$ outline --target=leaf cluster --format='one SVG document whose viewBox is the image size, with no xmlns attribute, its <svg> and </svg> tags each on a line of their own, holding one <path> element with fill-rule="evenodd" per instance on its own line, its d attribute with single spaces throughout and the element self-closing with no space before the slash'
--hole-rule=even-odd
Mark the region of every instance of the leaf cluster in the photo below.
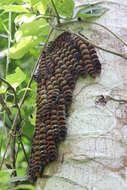
<svg viewBox="0 0 127 190">
<path fill-rule="evenodd" d="M 22 107 L 20 110 L 22 119 L 20 122 L 18 119 L 16 128 L 20 129 L 21 135 L 21 139 L 24 145 L 27 156 L 29 155 L 30 147 L 35 124 L 36 112 L 36 84 L 33 80 L 28 87 L 28 82 L 30 78 L 33 68 L 42 48 L 46 42 L 51 28 L 57 31 L 57 28 L 59 24 L 63 23 L 77 19 L 94 19 L 104 14 L 107 9 L 103 7 L 98 4 L 87 4 L 85 3 L 81 6 L 76 6 L 74 0 L 53 0 L 55 1 L 47 0 L 0 0 L 0 36 L 1 40 L 0 45 L 0 79 L 3 78 L 4 80 L 0 80 L 0 162 L 2 162 L 2 158 L 5 151 L 9 133 L 16 115 L 18 113 L 21 101 L 24 95 L 24 93 L 28 92 L 25 97 L 25 101 L 22 102 Z M 12 138 L 9 146 L 7 152 L 4 167 L 4 169 L 0 171 L 0 186 L 3 189 L 8 189 L 8 181 L 10 176 L 14 177 L 14 170 L 16 170 L 18 176 L 24 176 L 26 172 L 27 164 L 18 136 L 16 138 Z M 25 185 L 21 185 L 16 187 L 16 189 L 34 189 L 34 187 Z M 13 153 L 15 149 L 16 154 Z M 15 164 L 14 161 L 14 156 L 15 158 Z M 6 80 L 6 83 L 3 81 Z M 10 185 L 9 189 L 11 189 Z M 8 169 L 7 164 L 9 167 Z"/>
</svg>

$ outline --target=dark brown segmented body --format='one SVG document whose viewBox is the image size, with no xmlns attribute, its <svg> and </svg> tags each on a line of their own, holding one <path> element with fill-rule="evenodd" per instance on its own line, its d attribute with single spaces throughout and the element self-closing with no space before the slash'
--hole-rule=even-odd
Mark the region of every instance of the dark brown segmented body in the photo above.
<svg viewBox="0 0 127 190">
<path fill-rule="evenodd" d="M 80 52 L 81 52 L 82 59 L 82 63 L 87 72 L 89 73 L 91 77 L 95 78 L 95 71 L 94 67 L 92 63 L 91 56 L 90 56 L 87 44 L 85 43 L 84 42 L 80 37 L 77 37 L 75 38 L 77 46 L 78 47 Z"/>
<path fill-rule="evenodd" d="M 95 47 L 91 44 L 89 42 L 87 46 L 90 54 L 91 60 L 94 66 L 94 68 L 99 74 L 101 71 L 101 65 L 96 52 Z"/>
<path fill-rule="evenodd" d="M 37 104 L 36 123 L 35 130 L 32 143 L 31 153 L 30 157 L 29 162 L 28 174 L 31 181 L 35 182 L 37 178 L 41 176 L 44 168 L 49 162 L 56 160 L 58 155 L 57 144 L 61 141 L 65 139 L 67 132 L 66 123 L 66 119 L 68 115 L 68 111 L 70 106 L 72 102 L 72 94 L 75 87 L 76 81 L 80 75 L 83 77 L 85 77 L 87 73 L 93 78 L 95 78 L 96 74 L 101 72 L 101 66 L 94 46 L 84 40 L 78 36 L 74 35 L 69 32 L 64 32 L 59 36 L 45 48 L 41 54 L 41 59 L 38 71 L 35 77 L 37 82 Z"/>
</svg>

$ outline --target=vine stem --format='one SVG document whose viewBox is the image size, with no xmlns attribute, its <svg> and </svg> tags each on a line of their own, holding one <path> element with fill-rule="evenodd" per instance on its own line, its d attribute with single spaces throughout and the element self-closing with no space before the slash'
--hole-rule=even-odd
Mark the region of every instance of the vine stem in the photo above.
<svg viewBox="0 0 127 190">
<path fill-rule="evenodd" d="M 121 53 L 111 50 L 107 49 L 96 44 L 90 39 L 80 32 L 76 33 L 73 32 L 73 31 L 69 31 L 75 35 L 79 36 L 84 40 L 90 43 L 95 47 L 98 49 L 99 49 L 108 53 L 110 53 L 120 57 L 126 60 L 127 60 L 127 56 L 125 54 L 121 54 Z M 63 31 L 67 31 L 64 29 L 62 29 L 58 26 L 53 28 L 56 30 Z M 61 25 L 62 27 L 62 24 Z"/>
<path fill-rule="evenodd" d="M 8 28 L 7 30 L 6 25 L 4 28 L 7 33 L 8 44 L 7 55 L 7 60 L 6 64 L 5 77 L 6 78 L 8 74 L 9 64 L 10 63 L 9 56 L 11 41 L 11 22 L 12 14 L 10 11 L 8 14 Z M 7 150 L 9 146 L 9 144 L 10 138 L 9 140 L 8 135 L 5 124 L 5 116 L 7 115 L 5 115 L 7 111 L 7 114 L 9 114 L 8 112 L 7 110 L 9 109 L 5 109 L 4 114 L 3 125 L 4 127 L 7 140 Z M 4 103 L 6 108 L 8 108 L 6 104 L 7 96 L 7 91 L 5 94 L 5 101 Z M 14 91 L 15 91 L 12 87 L 11 90 L 12 88 L 14 93 L 14 97 L 16 97 L 16 94 Z M 17 101 L 17 97 L 15 100 L 15 102 L 17 105 L 18 107 Z M 3 81 L 0 77 L 0 81 L 1 80 L 7 84 L 3 78 Z M 8 115 L 8 118 L 11 119 L 10 116 L 11 115 Z M 1 166 L 3 163 L 1 161 Z M 0 169 L 1 167 L 0 165 Z M 11 85 L 10 86 L 11 88 Z"/>
<path fill-rule="evenodd" d="M 55 5 L 54 0 L 51 0 L 52 5 L 54 9 L 56 16 L 58 26 L 60 23 L 60 17 L 58 13 L 57 9 Z"/>
<path fill-rule="evenodd" d="M 7 58 L 6 71 L 6 75 L 7 77 L 9 66 L 9 61 L 10 63 L 9 58 L 10 47 L 11 41 L 11 21 L 12 13 L 11 12 L 7 13 L 9 14 L 8 17 L 8 49 Z"/>
<path fill-rule="evenodd" d="M 111 30 L 107 27 L 99 23 L 91 21 L 86 21 L 88 20 L 84 21 L 86 20 L 82 21 L 79 21 L 84 23 L 93 24 L 99 26 L 103 28 L 113 35 L 114 37 L 120 41 L 126 46 L 127 46 L 127 44 L 125 41 L 124 42 L 122 38 L 121 38 Z"/>
<path fill-rule="evenodd" d="M 55 27 L 57 27 L 64 26 L 76 23 L 84 23 L 85 25 L 85 23 L 89 24 L 93 24 L 99 26 L 107 31 L 111 34 L 122 43 L 126 46 L 127 46 L 127 43 L 115 33 L 107 27 L 102 24 L 96 22 L 84 20 L 79 21 L 76 19 L 72 19 L 71 21 L 67 21 L 62 23 L 59 23 L 61 24 Z"/>
<path fill-rule="evenodd" d="M 9 39 L 7 38 L 9 37 L 5 34 L 0 34 L 0 37 L 5 38 Z"/>
<path fill-rule="evenodd" d="M 5 101 L 4 100 L 3 95 L 0 95 L 0 103 L 2 106 L 3 110 L 5 110 L 10 121 L 12 122 L 12 120 L 10 116 L 12 114 L 9 107 L 7 105 Z"/>
<path fill-rule="evenodd" d="M 39 58 L 38 58 L 32 73 L 29 81 L 23 96 L 19 105 L 20 110 L 24 102 L 26 96 L 29 90 L 27 89 L 29 89 L 32 82 L 33 76 L 37 68 L 40 61 L 41 56 L 40 54 Z M 52 28 L 51 27 L 51 31 L 50 31 L 46 42 L 44 46 L 45 47 L 48 42 L 51 35 L 54 29 Z"/>
<path fill-rule="evenodd" d="M 12 130 L 10 130 L 7 140 L 7 143 L 6 148 L 4 152 L 4 153 L 0 166 L 0 171 L 2 168 L 2 166 L 4 162 L 7 151 L 10 143 L 11 138 L 11 134 Z"/>
<path fill-rule="evenodd" d="M 8 30 L 4 24 L 2 24 L 7 34 L 8 46 L 7 52 L 7 56 L 6 60 L 7 60 L 6 64 L 5 77 L 5 79 L 8 73 L 9 63 L 10 62 L 9 59 L 10 46 L 11 42 L 11 32 L 10 34 L 11 30 L 11 14 L 13 13 L 9 12 L 8 15 Z M 3 118 L 4 116 L 3 123 L 3 124 L 5 132 L 6 137 L 7 139 L 7 131 L 5 125 L 5 112 L 4 110 L 4 114 Z M 5 95 L 5 101 L 6 103 L 7 96 L 6 92 Z"/>
<path fill-rule="evenodd" d="M 21 121 L 21 115 L 20 108 L 18 104 L 18 101 L 15 89 L 13 87 L 8 81 L 1 77 L 0 76 L 0 81 L 4 82 L 13 92 L 15 100 L 15 106 L 17 107 L 18 111 L 18 113 Z"/>
<path fill-rule="evenodd" d="M 87 37 L 81 33 L 79 32 L 78 34 L 74 34 L 78 36 L 79 36 L 86 41 L 90 43 L 97 48 L 109 53 L 113 54 L 120 57 L 125 59 L 126 60 L 127 60 L 127 56 L 118 52 L 117 52 L 110 50 L 104 48 L 92 42 L 94 41 L 91 40 Z"/>
<path fill-rule="evenodd" d="M 0 165 L 0 171 L 2 168 L 2 166 L 4 162 L 7 151 L 8 148 L 10 143 L 11 137 L 12 135 L 14 138 L 17 136 L 13 135 L 13 132 L 17 131 L 16 130 L 17 123 L 19 115 L 19 113 L 18 111 L 13 121 L 12 128 L 11 128 L 8 136 L 6 148 Z M 27 94 L 29 90 L 30 86 L 31 85 L 34 74 L 39 63 L 41 58 L 41 55 L 40 55 L 36 62 L 36 63 L 31 74 L 31 75 L 30 79 L 27 85 L 27 87 L 21 100 L 19 104 L 19 108 L 21 111 L 21 108 L 25 100 Z M 52 33 L 54 29 L 52 27 L 51 29 L 48 36 L 47 40 L 44 46 L 46 46 Z M 2 80 L 7 82 L 8 85 L 8 82 L 4 79 L 2 79 Z M 11 87 L 10 83 L 9 86 Z M 22 143 L 21 146 L 23 145 Z"/>
</svg>

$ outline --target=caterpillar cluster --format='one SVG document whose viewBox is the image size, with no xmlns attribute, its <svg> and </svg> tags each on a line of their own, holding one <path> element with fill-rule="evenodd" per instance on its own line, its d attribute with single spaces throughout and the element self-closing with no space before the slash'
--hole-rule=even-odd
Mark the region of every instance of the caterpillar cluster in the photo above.
<svg viewBox="0 0 127 190">
<path fill-rule="evenodd" d="M 37 102 L 36 125 L 32 143 L 31 153 L 30 157 L 29 162 L 28 174 L 31 181 L 35 182 L 37 178 L 41 176 L 44 168 L 49 162 L 56 160 L 58 155 L 58 151 L 57 146 L 59 142 L 65 139 L 67 131 L 66 124 L 66 119 L 68 115 L 68 111 L 72 100 L 72 94 L 77 80 L 80 75 L 85 78 L 87 73 L 93 78 L 95 78 L 97 73 L 101 73 L 101 65 L 98 58 L 96 51 L 93 45 L 85 41 L 81 37 L 74 35 L 69 32 L 64 32 L 59 36 L 44 49 L 41 54 L 41 59 L 37 75 L 36 74 L 37 86 Z"/>
</svg>

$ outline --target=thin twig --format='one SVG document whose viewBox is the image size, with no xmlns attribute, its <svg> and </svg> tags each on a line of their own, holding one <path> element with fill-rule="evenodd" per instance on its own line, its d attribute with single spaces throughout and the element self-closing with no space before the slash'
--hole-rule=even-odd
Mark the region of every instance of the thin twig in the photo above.
<svg viewBox="0 0 127 190">
<path fill-rule="evenodd" d="M 15 100 L 15 105 L 17 108 L 19 113 L 20 121 L 21 119 L 21 115 L 20 108 L 18 104 L 18 101 L 15 89 L 13 87 L 8 81 L 1 77 L 0 76 L 0 80 L 6 84 L 13 92 Z"/>
<path fill-rule="evenodd" d="M 16 152 L 15 148 L 16 140 L 15 135 L 16 137 L 16 131 L 14 131 L 14 134 L 12 136 L 12 142 L 11 146 L 12 158 L 12 164 L 14 172 L 13 171 L 13 176 L 17 176 L 16 167 Z"/>
<path fill-rule="evenodd" d="M 9 108 L 4 100 L 2 95 L 0 95 L 0 103 L 2 106 L 2 107 L 6 112 L 10 121 L 12 122 L 12 119 L 10 118 L 11 112 Z"/>
<path fill-rule="evenodd" d="M 29 91 L 28 89 L 30 88 L 34 74 L 37 68 L 41 58 L 41 53 L 39 57 L 40 58 L 38 58 L 33 70 L 31 74 L 31 76 L 25 91 L 23 96 L 19 105 L 20 110 L 25 100 L 26 96 Z M 14 129 L 15 132 L 16 128 L 15 125 L 16 127 L 16 123 L 18 116 L 18 111 L 17 113 L 14 120 L 13 124 L 12 129 Z M 47 44 L 49 40 L 51 33 L 52 35 L 53 29 L 52 27 L 49 33 L 48 37 L 44 46 L 44 49 Z M 22 142 L 22 141 L 20 140 L 21 145 L 26 159 L 27 160 L 27 164 L 28 162 L 27 156 Z M 20 139 L 21 137 L 21 133 L 19 137 Z"/>
<path fill-rule="evenodd" d="M 107 27 L 102 24 L 96 22 L 85 20 L 78 21 L 77 19 L 72 19 L 72 20 L 61 23 L 60 24 L 60 26 L 64 26 L 76 23 L 85 23 L 97 25 L 103 28 L 113 35 L 113 36 L 123 43 L 126 47 L 127 45 L 127 43 L 116 34 Z M 58 28 L 59 26 L 59 25 L 57 26 Z"/>
<path fill-rule="evenodd" d="M 24 153 L 25 158 L 27 162 L 28 165 L 29 163 L 25 149 L 23 144 L 22 139 L 20 142 L 22 149 Z"/>
<path fill-rule="evenodd" d="M 0 166 L 0 171 L 2 168 L 2 166 L 4 162 L 7 151 L 10 143 L 12 130 L 10 130 L 7 140 L 7 144 L 5 149 L 4 154 L 2 158 L 2 160 Z"/>
<path fill-rule="evenodd" d="M 21 143 L 21 147 L 23 151 L 27 164 L 29 163 L 25 149 L 23 143 L 21 139 L 21 135 L 19 136 L 18 137 L 18 149 L 17 150 L 15 159 L 17 160 L 18 153 L 20 149 L 20 145 Z"/>
<path fill-rule="evenodd" d="M 116 34 L 111 30 L 107 27 L 99 23 L 93 22 L 94 21 L 81 20 L 80 22 L 91 24 L 97 25 L 103 28 L 113 35 L 115 37 L 120 41 L 126 46 L 127 46 L 127 43 Z"/>
<path fill-rule="evenodd" d="M 7 57 L 6 61 L 7 59 L 6 65 L 5 76 L 5 80 L 8 73 L 9 63 L 10 62 L 9 58 L 9 54 L 11 41 L 10 36 L 11 38 L 11 33 L 10 35 L 11 29 L 11 14 L 9 11 L 8 16 L 8 30 L 5 24 L 4 26 L 4 23 L 2 23 L 4 28 L 7 33 L 8 37 L 7 35 L 8 42 Z M 7 137 L 8 136 L 5 124 L 5 122 L 6 116 L 4 111 L 4 115 L 3 124 L 6 136 Z M 5 103 L 7 99 L 7 92 L 6 90 L 5 97 Z"/>
<path fill-rule="evenodd" d="M 7 84 L 7 85 L 13 92 L 15 99 L 15 104 L 18 110 L 18 115 L 20 118 L 20 122 L 21 120 L 21 114 L 20 109 L 18 103 L 16 92 L 14 88 L 13 88 L 9 82 L 4 79 L 0 77 L 0 80 L 6 84 Z M 11 137 L 13 130 L 13 126 L 12 129 L 11 129 L 7 139 L 7 143 L 6 147 L 2 160 L 0 167 L 1 170 L 3 163 L 4 162 L 7 151 L 8 148 L 10 143 Z M 13 159 L 13 169 L 15 169 L 14 171 L 15 171 L 14 173 L 16 177 L 16 175 L 15 162 L 15 138 L 12 138 L 12 145 L 13 145 L 12 149 L 12 153 L 13 157 L 12 155 Z"/>
<path fill-rule="evenodd" d="M 52 5 L 54 9 L 56 15 L 58 26 L 60 23 L 60 18 L 57 10 L 55 5 L 54 0 L 51 0 Z"/>
<path fill-rule="evenodd" d="M 9 62 L 9 56 L 11 41 L 11 19 L 12 13 L 11 12 L 7 13 L 9 14 L 8 19 L 8 32 L 9 30 L 8 35 L 8 47 L 7 58 L 6 71 L 6 77 L 8 73 L 9 64 L 10 60 Z"/>
<path fill-rule="evenodd" d="M 37 16 L 36 15 L 36 19 L 44 18 L 45 19 L 52 19 L 53 17 L 56 18 L 58 17 L 55 15 L 51 15 L 51 14 L 47 16 L 42 14 Z M 67 18 L 59 16 L 59 19 L 66 20 L 67 20 Z"/>
<path fill-rule="evenodd" d="M 106 101 L 112 100 L 116 102 L 119 102 L 121 104 L 127 104 L 127 100 L 121 99 L 116 99 L 110 96 L 106 96 L 104 97 Z"/>
<path fill-rule="evenodd" d="M 9 37 L 5 34 L 0 34 L 0 37 L 4 38 L 8 38 Z"/>
<path fill-rule="evenodd" d="M 53 177 L 59 180 L 62 180 L 66 182 L 75 186 L 77 186 L 84 189 L 84 190 L 88 190 L 87 186 L 84 186 L 66 177 L 63 177 L 56 175 Z M 42 178 L 47 179 L 51 177 L 52 177 L 52 176 L 48 174 L 44 174 L 43 173 Z"/>
<path fill-rule="evenodd" d="M 79 36 L 86 41 L 90 43 L 95 47 L 109 53 L 113 54 L 122 58 L 126 60 L 127 60 L 127 56 L 118 52 L 117 52 L 110 50 L 109 50 L 98 45 L 93 43 L 94 42 L 87 37 L 81 33 L 79 32 L 78 34 L 74 33 L 75 35 Z"/>
<path fill-rule="evenodd" d="M 118 52 L 111 50 L 109 50 L 96 44 L 91 40 L 83 34 L 80 32 L 77 33 L 79 34 L 72 32 L 74 31 L 69 31 L 75 35 L 82 37 L 81 38 L 87 42 L 91 43 L 93 46 L 97 48 L 102 50 L 103 51 L 113 54 L 122 58 L 126 60 L 127 60 L 127 56 L 124 54 L 122 54 Z M 52 27 L 56 30 L 63 31 L 67 31 L 66 30 L 61 28 L 57 26 L 58 27 Z M 62 24 L 61 25 L 62 27 Z"/>
<path fill-rule="evenodd" d="M 36 69 L 38 66 L 41 56 L 40 54 L 39 58 L 38 58 L 32 73 L 29 81 L 23 96 L 21 101 L 19 105 L 19 106 L 21 110 L 21 107 L 24 102 L 26 96 L 29 90 L 27 89 L 29 89 L 32 82 L 33 76 L 36 70 Z M 51 31 L 50 31 L 46 42 L 44 46 L 44 49 L 47 44 L 52 33 L 54 29 L 52 28 L 51 27 Z"/>
<path fill-rule="evenodd" d="M 0 167 L 0 171 L 2 167 L 2 166 L 4 162 L 8 147 L 10 143 L 11 137 L 11 136 L 13 133 L 13 131 L 16 131 L 16 128 L 19 115 L 19 113 L 18 111 L 14 119 L 11 130 L 10 131 L 8 137 L 8 139 L 6 147 L 2 160 Z M 29 89 L 32 82 L 33 76 L 38 65 L 41 58 L 41 54 L 39 57 L 40 58 L 38 58 L 33 70 L 29 81 L 26 89 L 19 105 L 19 108 L 20 110 L 25 100 L 27 94 L 29 90 L 27 89 Z M 54 29 L 52 27 L 50 31 L 46 42 L 45 45 L 46 47 L 46 43 L 47 44 L 52 33 Z M 10 87 L 13 88 L 5 79 L 0 78 L 0 79 L 7 84 L 9 84 Z"/>
<path fill-rule="evenodd" d="M 15 157 L 17 161 L 17 157 L 20 149 L 20 142 L 18 142 L 18 147 L 16 152 L 16 156 Z"/>
<path fill-rule="evenodd" d="M 8 73 L 9 65 L 10 63 L 9 56 L 11 41 L 11 18 L 12 14 L 10 11 L 8 14 L 8 27 L 7 31 L 8 37 L 8 45 L 7 58 L 6 69 L 5 78 L 7 77 Z M 17 98 L 16 93 L 13 87 L 4 79 L 0 78 L 1 81 L 2 79 L 2 82 L 6 83 L 12 90 L 14 94 L 15 99 L 15 103 L 18 109 L 19 110 Z M 11 134 L 8 139 L 7 137 L 7 144 L 5 152 L 1 163 L 0 168 L 2 168 L 2 165 L 4 161 L 7 150 L 8 149 L 11 137 Z M 13 164 L 14 174 L 16 175 L 15 159 L 13 159 L 15 155 L 14 154 L 13 152 L 15 151 L 15 148 L 12 148 L 11 150 L 12 154 L 12 158 Z M 12 121 L 9 114 L 11 113 L 10 110 L 8 114 L 8 110 L 10 109 L 5 109 L 8 115 L 9 120 L 11 120 Z M 5 92 L 5 102 L 7 98 L 7 95 Z M 4 113 L 4 124 L 5 122 L 5 111 Z M 6 26 L 4 27 L 5 29 L 6 31 Z M 4 105 L 4 108 L 7 108 L 7 106 L 5 107 Z M 5 130 L 6 134 L 7 133 L 6 131 L 6 127 Z M 12 132 L 11 129 L 10 132 Z M 6 103 L 5 104 L 6 106 Z"/>
<path fill-rule="evenodd" d="M 9 34 L 10 33 L 8 29 L 4 23 L 1 23 L 3 27 L 7 34 Z"/>
</svg>

